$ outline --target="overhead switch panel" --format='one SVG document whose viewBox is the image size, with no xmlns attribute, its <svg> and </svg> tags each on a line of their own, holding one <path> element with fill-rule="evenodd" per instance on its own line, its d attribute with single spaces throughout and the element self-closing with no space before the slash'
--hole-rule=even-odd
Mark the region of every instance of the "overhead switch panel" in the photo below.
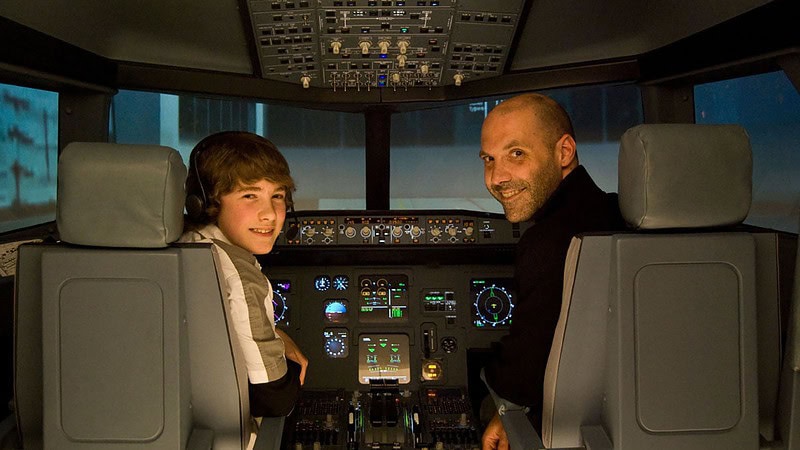
<svg viewBox="0 0 800 450">
<path fill-rule="evenodd" d="M 336 90 L 384 88 L 394 89 L 427 88 L 455 84 L 500 75 L 506 63 L 525 0 L 505 0 L 501 3 L 470 0 L 323 0 L 307 1 L 285 0 L 257 0 L 248 2 L 263 78 Z"/>
</svg>

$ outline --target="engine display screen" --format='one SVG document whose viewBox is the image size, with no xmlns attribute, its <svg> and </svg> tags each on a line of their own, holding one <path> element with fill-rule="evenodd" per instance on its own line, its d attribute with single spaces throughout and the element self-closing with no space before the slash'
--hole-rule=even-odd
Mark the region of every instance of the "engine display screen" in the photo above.
<svg viewBox="0 0 800 450">
<path fill-rule="evenodd" d="M 409 297 L 408 292 L 408 277 L 404 275 L 395 274 L 391 275 L 363 275 L 359 276 L 360 293 L 359 298 L 359 323 L 385 323 L 406 322 L 408 318 Z"/>
<path fill-rule="evenodd" d="M 396 379 L 399 384 L 408 384 L 411 379 L 409 348 L 409 337 L 405 334 L 361 334 L 359 338 L 359 367 L 358 371 L 359 383 L 364 384 L 369 384 L 370 380 Z"/>
</svg>

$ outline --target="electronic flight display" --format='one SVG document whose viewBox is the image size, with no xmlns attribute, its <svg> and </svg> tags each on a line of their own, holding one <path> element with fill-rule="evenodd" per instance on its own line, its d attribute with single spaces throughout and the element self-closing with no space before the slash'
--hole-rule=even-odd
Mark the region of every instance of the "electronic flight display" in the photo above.
<svg viewBox="0 0 800 450">
<path fill-rule="evenodd" d="M 289 307 L 289 303 L 291 292 L 291 282 L 288 280 L 272 280 L 273 298 L 272 298 L 274 314 L 274 321 L 276 325 L 290 326 Z"/>
<path fill-rule="evenodd" d="M 324 347 L 325 355 L 330 358 L 346 358 L 349 354 L 349 347 L 348 330 L 345 328 L 327 328 L 323 330 Z"/>
<path fill-rule="evenodd" d="M 348 301 L 345 299 L 327 299 L 324 303 L 324 315 L 326 323 L 346 323 L 348 320 Z"/>
<path fill-rule="evenodd" d="M 481 329 L 495 329 L 509 327 L 512 322 L 512 314 L 514 307 L 514 294 L 511 288 L 514 279 L 508 278 L 481 278 L 471 280 L 470 291 L 473 302 L 472 306 L 473 322 L 474 327 Z"/>
<path fill-rule="evenodd" d="M 397 384 L 408 384 L 411 380 L 409 348 L 409 336 L 404 334 L 364 334 L 359 336 L 359 363 L 358 376 L 360 384 L 369 384 L 371 380 L 397 380 Z"/>
<path fill-rule="evenodd" d="M 408 318 L 408 307 L 409 303 L 408 288 L 408 279 L 407 275 L 394 274 L 390 275 L 359 275 L 360 294 L 359 299 L 359 322 L 366 323 L 385 323 L 406 322 Z"/>
</svg>

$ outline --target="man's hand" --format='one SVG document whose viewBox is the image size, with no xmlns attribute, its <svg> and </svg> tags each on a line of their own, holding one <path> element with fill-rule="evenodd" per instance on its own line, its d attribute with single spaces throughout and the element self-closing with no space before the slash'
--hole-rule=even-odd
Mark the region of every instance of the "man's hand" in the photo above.
<svg viewBox="0 0 800 450">
<path fill-rule="evenodd" d="M 485 429 L 482 439 L 482 450 L 509 450 L 509 445 L 507 435 L 498 413 L 495 414 Z"/>
<path fill-rule="evenodd" d="M 285 354 L 286 358 L 295 362 L 301 366 L 301 370 L 299 378 L 301 384 L 303 386 L 308 364 L 308 360 L 300 350 L 296 343 L 281 329 L 275 327 L 275 330 L 284 343 L 285 349 Z"/>
</svg>

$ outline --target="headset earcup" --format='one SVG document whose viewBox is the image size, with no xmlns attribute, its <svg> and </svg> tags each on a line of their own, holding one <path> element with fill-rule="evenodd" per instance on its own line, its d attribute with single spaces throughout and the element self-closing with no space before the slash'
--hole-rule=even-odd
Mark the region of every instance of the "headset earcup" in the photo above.
<svg viewBox="0 0 800 450">
<path fill-rule="evenodd" d="M 195 220 L 199 220 L 202 217 L 205 210 L 205 203 L 201 197 L 193 194 L 189 194 L 186 198 L 185 205 L 186 210 L 189 217 Z"/>
</svg>

